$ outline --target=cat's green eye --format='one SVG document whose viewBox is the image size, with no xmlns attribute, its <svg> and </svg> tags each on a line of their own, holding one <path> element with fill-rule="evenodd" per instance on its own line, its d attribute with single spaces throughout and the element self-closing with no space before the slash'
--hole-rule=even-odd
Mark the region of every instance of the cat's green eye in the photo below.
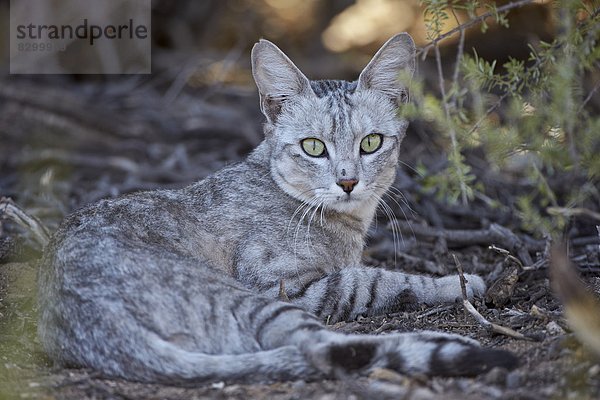
<svg viewBox="0 0 600 400">
<path fill-rule="evenodd" d="M 322 141 L 315 138 L 302 139 L 301 144 L 302 148 L 307 155 L 314 157 L 320 157 L 324 155 L 326 151 L 325 145 Z"/>
<path fill-rule="evenodd" d="M 360 149 L 362 153 L 367 154 L 372 153 L 376 151 L 381 147 L 383 140 L 383 136 L 380 134 L 369 134 L 363 138 L 360 144 Z"/>
</svg>

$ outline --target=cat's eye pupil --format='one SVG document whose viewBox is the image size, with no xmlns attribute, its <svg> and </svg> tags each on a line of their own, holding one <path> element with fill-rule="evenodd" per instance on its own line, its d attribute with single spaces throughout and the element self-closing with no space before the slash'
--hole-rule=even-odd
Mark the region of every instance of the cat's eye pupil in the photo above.
<svg viewBox="0 0 600 400">
<path fill-rule="evenodd" d="M 320 157 L 326 155 L 326 149 L 325 145 L 321 140 L 314 138 L 308 138 L 301 140 L 300 144 L 304 152 L 308 155 L 312 157 Z"/>
<path fill-rule="evenodd" d="M 383 140 L 383 136 L 379 134 L 369 134 L 362 139 L 360 145 L 360 150 L 361 154 L 368 154 L 372 153 L 376 151 L 381 147 Z"/>
</svg>

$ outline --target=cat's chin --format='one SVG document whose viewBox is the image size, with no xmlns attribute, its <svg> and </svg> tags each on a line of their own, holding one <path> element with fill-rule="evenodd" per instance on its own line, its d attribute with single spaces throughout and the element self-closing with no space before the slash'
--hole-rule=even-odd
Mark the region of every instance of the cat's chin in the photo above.
<svg viewBox="0 0 600 400">
<path fill-rule="evenodd" d="M 366 221 L 370 221 L 374 215 L 377 203 L 371 199 L 366 199 L 358 197 L 347 196 L 336 201 L 331 201 L 326 204 L 326 208 L 342 213 L 352 215 Z"/>
</svg>

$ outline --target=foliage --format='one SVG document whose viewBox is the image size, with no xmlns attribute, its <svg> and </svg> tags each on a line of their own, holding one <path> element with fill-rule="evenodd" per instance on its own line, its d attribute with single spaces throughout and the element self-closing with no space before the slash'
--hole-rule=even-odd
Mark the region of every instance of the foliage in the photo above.
<svg viewBox="0 0 600 400">
<path fill-rule="evenodd" d="M 547 207 L 597 207 L 600 197 L 598 186 L 600 175 L 600 118 L 593 110 L 592 100 L 600 85 L 597 72 L 600 67 L 600 14 L 598 6 L 574 0 L 556 1 L 551 6 L 556 35 L 552 42 L 531 43 L 528 59 L 511 58 L 500 66 L 497 61 L 483 59 L 474 51 L 463 50 L 465 27 L 481 22 L 480 28 L 484 33 L 491 23 L 508 27 L 507 9 L 530 3 L 524 0 L 499 7 L 492 3 L 475 0 L 464 2 L 452 0 L 423 0 L 426 23 L 436 59 L 442 100 L 437 100 L 419 86 L 412 88 L 415 105 L 406 111 L 408 115 L 430 121 L 447 135 L 447 166 L 444 170 L 427 174 L 423 180 L 424 186 L 435 190 L 437 195 L 451 202 L 461 201 L 465 205 L 480 193 L 484 195 L 486 186 L 479 177 L 475 177 L 465 155 L 481 149 L 492 168 L 498 175 L 517 183 L 517 195 L 508 206 L 520 212 L 523 229 L 540 234 L 555 232 L 564 228 L 568 219 L 547 213 Z M 448 35 L 447 22 L 456 21 L 455 35 L 459 37 L 453 73 L 441 69 L 439 42 Z M 458 25 L 458 11 L 472 18 L 469 22 Z M 481 9 L 487 9 L 490 18 L 482 18 Z"/>
</svg>

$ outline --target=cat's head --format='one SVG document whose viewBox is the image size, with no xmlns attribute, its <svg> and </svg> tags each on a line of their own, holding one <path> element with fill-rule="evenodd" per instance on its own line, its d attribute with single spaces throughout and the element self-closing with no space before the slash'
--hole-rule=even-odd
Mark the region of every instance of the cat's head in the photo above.
<svg viewBox="0 0 600 400">
<path fill-rule="evenodd" d="M 309 81 L 284 53 L 269 41 L 262 40 L 252 49 L 252 65 L 254 77 L 259 90 L 261 110 L 267 119 L 265 127 L 266 141 L 271 150 L 271 164 L 272 174 L 279 186 L 291 196 L 315 206 L 319 204 L 343 212 L 354 212 L 366 206 L 377 203 L 377 196 L 381 196 L 394 180 L 400 144 L 409 123 L 398 117 L 398 107 L 408 100 L 407 84 L 415 69 L 415 48 L 413 40 L 408 34 L 402 33 L 390 38 L 375 55 L 355 82 L 339 81 Z"/>
</svg>

